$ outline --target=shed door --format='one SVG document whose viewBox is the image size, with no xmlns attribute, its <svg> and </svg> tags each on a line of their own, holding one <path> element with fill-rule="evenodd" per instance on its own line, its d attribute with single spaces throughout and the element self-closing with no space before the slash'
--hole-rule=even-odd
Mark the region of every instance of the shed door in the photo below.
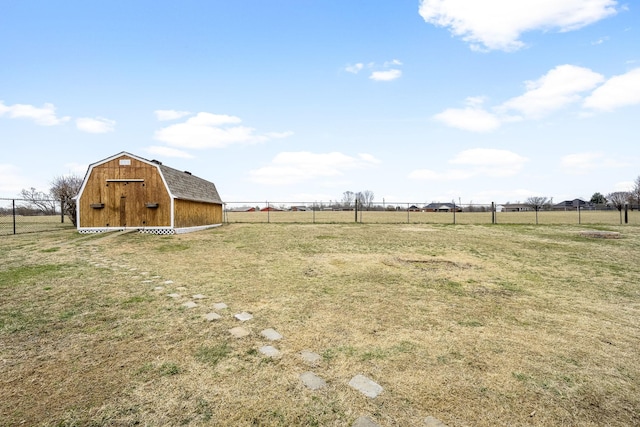
<svg viewBox="0 0 640 427">
<path fill-rule="evenodd" d="M 110 181 L 106 183 L 109 203 L 107 222 L 106 226 L 113 227 L 141 227 L 146 225 L 146 210 L 145 206 L 146 200 L 145 183 L 138 181 Z"/>
</svg>

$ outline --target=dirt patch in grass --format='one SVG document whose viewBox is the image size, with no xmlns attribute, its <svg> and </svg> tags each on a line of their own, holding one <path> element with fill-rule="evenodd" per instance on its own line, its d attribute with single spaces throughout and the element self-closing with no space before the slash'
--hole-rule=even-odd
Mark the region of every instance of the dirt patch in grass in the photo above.
<svg viewBox="0 0 640 427">
<path fill-rule="evenodd" d="M 221 228 L 179 236 L 116 234 L 79 239 L 72 231 L 20 236 L 0 241 L 0 250 L 6 261 L 0 267 L 0 418 L 8 425 L 316 425 L 350 425 L 363 414 L 383 425 L 419 425 L 430 414 L 450 425 L 632 425 L 640 423 L 640 371 L 636 362 L 640 336 L 640 260 L 637 254 L 640 236 L 636 227 L 609 227 L 626 235 L 622 240 L 578 239 L 579 226 L 424 226 L 428 233 L 405 229 L 406 225 L 235 224 Z M 382 395 L 370 400 L 347 385 L 355 374 L 365 375 L 385 387 Z M 311 369 L 327 382 L 326 389 L 308 391 L 298 377 Z M 245 310 L 254 317 L 241 325 L 251 333 L 246 338 L 233 338 L 228 330 L 241 324 L 232 316 Z M 204 318 L 218 301 L 229 305 L 218 320 L 208 322 Z M 310 368 L 299 355 L 307 349 L 323 356 L 316 366 Z M 274 360 L 257 351 L 266 344 L 278 347 L 282 356 Z M 270 343 L 259 332 L 274 327 L 284 338 Z M 182 304 L 193 300 L 198 306 L 188 309 Z"/>
</svg>

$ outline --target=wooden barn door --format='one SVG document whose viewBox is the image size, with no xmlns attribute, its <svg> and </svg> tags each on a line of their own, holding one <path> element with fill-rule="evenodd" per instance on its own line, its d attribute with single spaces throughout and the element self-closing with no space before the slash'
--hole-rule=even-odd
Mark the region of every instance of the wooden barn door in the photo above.
<svg viewBox="0 0 640 427">
<path fill-rule="evenodd" d="M 146 212 L 145 205 L 146 201 L 145 186 L 144 182 L 136 181 L 109 181 L 107 191 L 110 208 L 108 213 L 107 226 L 114 227 L 141 227 L 146 225 Z"/>
</svg>

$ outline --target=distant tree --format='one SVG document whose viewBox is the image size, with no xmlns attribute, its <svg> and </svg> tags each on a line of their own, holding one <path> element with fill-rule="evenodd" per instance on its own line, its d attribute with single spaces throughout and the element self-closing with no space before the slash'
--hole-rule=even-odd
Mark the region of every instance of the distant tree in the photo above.
<svg viewBox="0 0 640 427">
<path fill-rule="evenodd" d="M 83 179 L 76 175 L 63 176 L 54 177 L 50 191 L 56 200 L 60 200 L 62 204 L 63 213 L 69 217 L 73 225 L 77 226 L 77 219 L 76 200 L 75 198 L 78 194 L 83 181 Z"/>
<path fill-rule="evenodd" d="M 637 206 L 639 210 L 640 208 L 640 175 L 635 179 L 634 183 L 634 187 L 631 192 L 632 204 L 632 206 L 634 202 Z"/>
<path fill-rule="evenodd" d="M 598 192 L 597 192 L 593 194 L 590 200 L 591 203 L 596 204 L 605 204 L 606 202 L 605 196 Z"/>
<path fill-rule="evenodd" d="M 536 213 L 536 224 L 538 224 L 538 211 L 549 207 L 551 203 L 551 199 L 541 196 L 533 196 L 526 199 L 525 204 L 526 205 L 534 209 Z"/>
<path fill-rule="evenodd" d="M 618 192 L 614 192 L 607 195 L 606 198 L 609 203 L 619 211 L 620 215 L 620 222 L 622 225 L 622 210 L 625 205 L 628 201 L 630 197 L 630 192 L 622 191 Z"/>
<path fill-rule="evenodd" d="M 33 186 L 29 189 L 23 189 L 20 193 L 19 197 L 26 201 L 30 208 L 40 212 L 45 215 L 53 215 L 57 212 L 55 211 L 60 199 L 56 201 L 53 195 L 36 190 Z"/>
<path fill-rule="evenodd" d="M 341 199 L 342 205 L 343 207 L 348 209 L 351 208 L 351 207 L 355 200 L 355 193 L 351 191 L 345 191 L 342 196 L 342 201 Z"/>
<path fill-rule="evenodd" d="M 369 190 L 364 190 L 366 191 L 358 192 L 356 195 L 356 199 L 361 207 L 361 208 L 366 210 L 370 210 L 373 204 L 374 197 L 374 193 L 373 192 Z"/>
</svg>

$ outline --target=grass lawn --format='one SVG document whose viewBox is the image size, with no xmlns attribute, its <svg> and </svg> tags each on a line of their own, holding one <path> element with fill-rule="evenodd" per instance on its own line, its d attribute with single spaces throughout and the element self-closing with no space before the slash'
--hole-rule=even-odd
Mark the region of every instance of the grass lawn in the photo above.
<svg viewBox="0 0 640 427">
<path fill-rule="evenodd" d="M 620 239 L 587 238 L 579 234 L 595 226 L 551 225 L 319 224 L 235 224 L 175 237 L 124 233 L 81 235 L 72 230 L 1 237 L 0 247 L 0 424 L 55 426 L 92 425 L 350 426 L 364 414 L 382 426 L 419 426 L 427 416 L 434 416 L 450 426 L 538 425 L 623 426 L 640 424 L 640 226 L 599 225 L 598 229 L 620 232 Z M 357 373 L 369 377 L 385 389 L 376 399 L 370 399 L 347 385 Z M 298 377 L 309 370 L 327 381 L 326 389 L 308 390 Z M 209 322 L 203 318 L 220 301 L 228 305 L 220 320 Z M 307 365 L 299 355 L 306 349 L 322 356 L 316 367 Z M 277 330 L 284 339 L 271 343 L 259 334 L 268 327 Z M 271 359 L 257 350 L 266 344 L 279 348 L 282 357 Z M 234 339 L 228 331 L 240 325 L 251 331 L 248 337 Z M 242 324 L 232 316 L 244 310 L 255 317 Z M 199 304 L 194 309 L 182 306 L 188 300 Z"/>
</svg>

